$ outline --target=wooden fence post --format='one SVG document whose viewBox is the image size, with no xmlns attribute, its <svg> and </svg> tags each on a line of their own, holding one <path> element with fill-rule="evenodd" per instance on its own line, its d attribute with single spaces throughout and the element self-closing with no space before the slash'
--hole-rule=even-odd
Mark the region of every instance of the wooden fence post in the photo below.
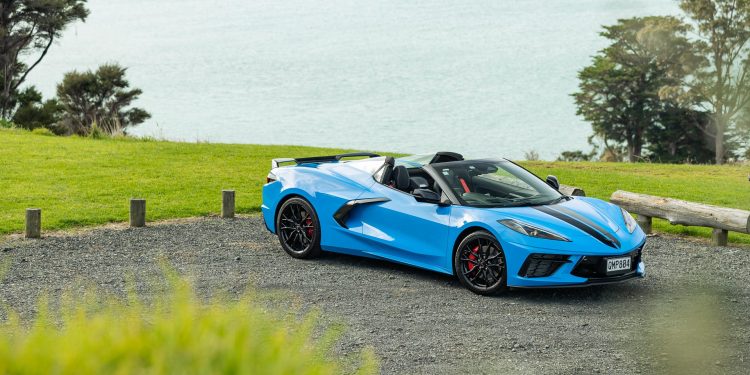
<svg viewBox="0 0 750 375">
<path fill-rule="evenodd" d="M 130 227 L 145 227 L 146 218 L 146 203 L 145 199 L 136 199 L 134 198 L 130 200 Z"/>
<path fill-rule="evenodd" d="M 711 244 L 714 246 L 727 246 L 728 244 L 728 231 L 726 230 L 714 228 L 712 231 L 712 239 Z"/>
<path fill-rule="evenodd" d="M 26 210 L 26 219 L 25 238 L 41 238 L 41 209 L 34 208 L 30 208 Z"/>
<path fill-rule="evenodd" d="M 222 190 L 222 207 L 221 214 L 222 218 L 233 218 L 235 215 L 235 190 Z"/>
<path fill-rule="evenodd" d="M 652 217 L 639 214 L 637 214 L 637 222 L 643 231 L 643 232 L 647 234 L 651 234 L 652 230 Z"/>
</svg>

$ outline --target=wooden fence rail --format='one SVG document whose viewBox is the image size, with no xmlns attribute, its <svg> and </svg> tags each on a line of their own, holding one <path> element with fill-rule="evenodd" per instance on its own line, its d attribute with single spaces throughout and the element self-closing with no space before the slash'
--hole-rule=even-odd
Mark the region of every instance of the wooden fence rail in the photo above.
<svg viewBox="0 0 750 375">
<path fill-rule="evenodd" d="M 574 186 L 570 186 L 561 184 L 559 188 L 559 191 L 563 194 L 570 196 L 586 196 L 584 190 Z"/>
<path fill-rule="evenodd" d="M 750 234 L 750 211 L 710 205 L 675 199 L 640 194 L 618 190 L 612 194 L 610 201 L 633 213 L 638 214 L 638 221 L 645 232 L 649 233 L 651 229 L 651 221 L 653 217 L 665 219 L 674 225 L 699 226 L 713 228 L 712 243 L 718 246 L 726 246 L 728 241 L 728 231 Z"/>
</svg>

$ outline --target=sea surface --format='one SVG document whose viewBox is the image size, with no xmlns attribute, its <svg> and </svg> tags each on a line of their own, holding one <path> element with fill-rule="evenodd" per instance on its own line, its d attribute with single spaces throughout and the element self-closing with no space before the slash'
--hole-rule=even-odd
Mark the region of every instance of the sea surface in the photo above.
<svg viewBox="0 0 750 375">
<path fill-rule="evenodd" d="M 196 0 L 89 0 L 90 19 L 69 28 L 28 80 L 49 97 L 66 71 L 92 69 L 105 62 L 118 62 L 128 67 L 131 85 L 145 90 L 137 105 L 151 111 L 153 118 L 131 132 L 175 140 L 238 143 L 295 144 L 416 153 L 449 149 L 471 155 L 523 158 L 525 152 L 535 150 L 543 159 L 553 159 L 563 150 L 586 149 L 591 127 L 577 116 L 571 95 L 577 88 L 576 74 L 606 42 L 599 34 L 602 26 L 631 16 L 679 14 L 676 0 L 347 0 L 306 1 Z"/>
</svg>

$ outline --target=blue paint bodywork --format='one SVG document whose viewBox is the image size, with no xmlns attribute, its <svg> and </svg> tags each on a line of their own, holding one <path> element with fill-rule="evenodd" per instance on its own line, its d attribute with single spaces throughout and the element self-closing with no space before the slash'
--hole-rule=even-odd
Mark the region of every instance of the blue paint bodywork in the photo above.
<svg viewBox="0 0 750 375">
<path fill-rule="evenodd" d="M 277 209 L 286 198 L 296 195 L 305 199 L 315 208 L 321 227 L 321 246 L 323 250 L 392 261 L 447 274 L 453 274 L 453 253 L 458 241 L 469 231 L 483 229 L 493 234 L 503 247 L 507 266 L 507 285 L 513 287 L 545 287 L 587 285 L 590 279 L 572 275 L 571 271 L 584 256 L 613 256 L 627 254 L 645 245 L 646 236 L 638 226 L 629 234 L 619 207 L 597 199 L 582 197 L 573 197 L 549 207 L 563 207 L 572 210 L 605 229 L 620 241 L 619 249 L 608 246 L 570 224 L 531 207 L 483 208 L 457 205 L 443 206 L 432 203 L 419 202 L 411 195 L 376 182 L 371 173 L 342 162 L 311 163 L 275 168 L 271 171 L 276 180 L 263 186 L 262 214 L 268 230 L 275 234 L 275 220 Z M 518 274 L 526 258 L 532 253 L 569 255 L 569 260 L 549 277 L 525 277 Z M 518 233 L 497 222 L 502 219 L 516 219 L 567 237 L 570 242 L 536 238 Z M 351 211 L 343 227 L 334 218 L 334 214 L 350 200 L 387 197 L 389 201 L 358 206 Z M 640 261 L 633 276 L 645 276 L 645 265 Z"/>
</svg>

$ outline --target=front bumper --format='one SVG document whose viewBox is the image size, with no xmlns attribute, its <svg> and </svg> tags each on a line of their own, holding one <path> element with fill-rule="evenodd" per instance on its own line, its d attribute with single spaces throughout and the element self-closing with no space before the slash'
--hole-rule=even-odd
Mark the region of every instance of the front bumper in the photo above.
<svg viewBox="0 0 750 375">
<path fill-rule="evenodd" d="M 519 245 L 511 244 L 504 249 L 508 263 L 508 286 L 519 288 L 545 288 L 578 287 L 621 282 L 631 279 L 645 277 L 645 264 L 642 259 L 645 241 L 637 247 L 628 251 L 608 254 L 587 254 L 565 255 L 554 251 L 529 248 Z M 617 274 L 607 275 L 604 267 L 607 258 L 631 256 L 631 269 Z M 544 263 L 539 262 L 549 262 L 549 267 Z M 545 270 L 548 272 L 542 272 L 538 270 Z"/>
</svg>

